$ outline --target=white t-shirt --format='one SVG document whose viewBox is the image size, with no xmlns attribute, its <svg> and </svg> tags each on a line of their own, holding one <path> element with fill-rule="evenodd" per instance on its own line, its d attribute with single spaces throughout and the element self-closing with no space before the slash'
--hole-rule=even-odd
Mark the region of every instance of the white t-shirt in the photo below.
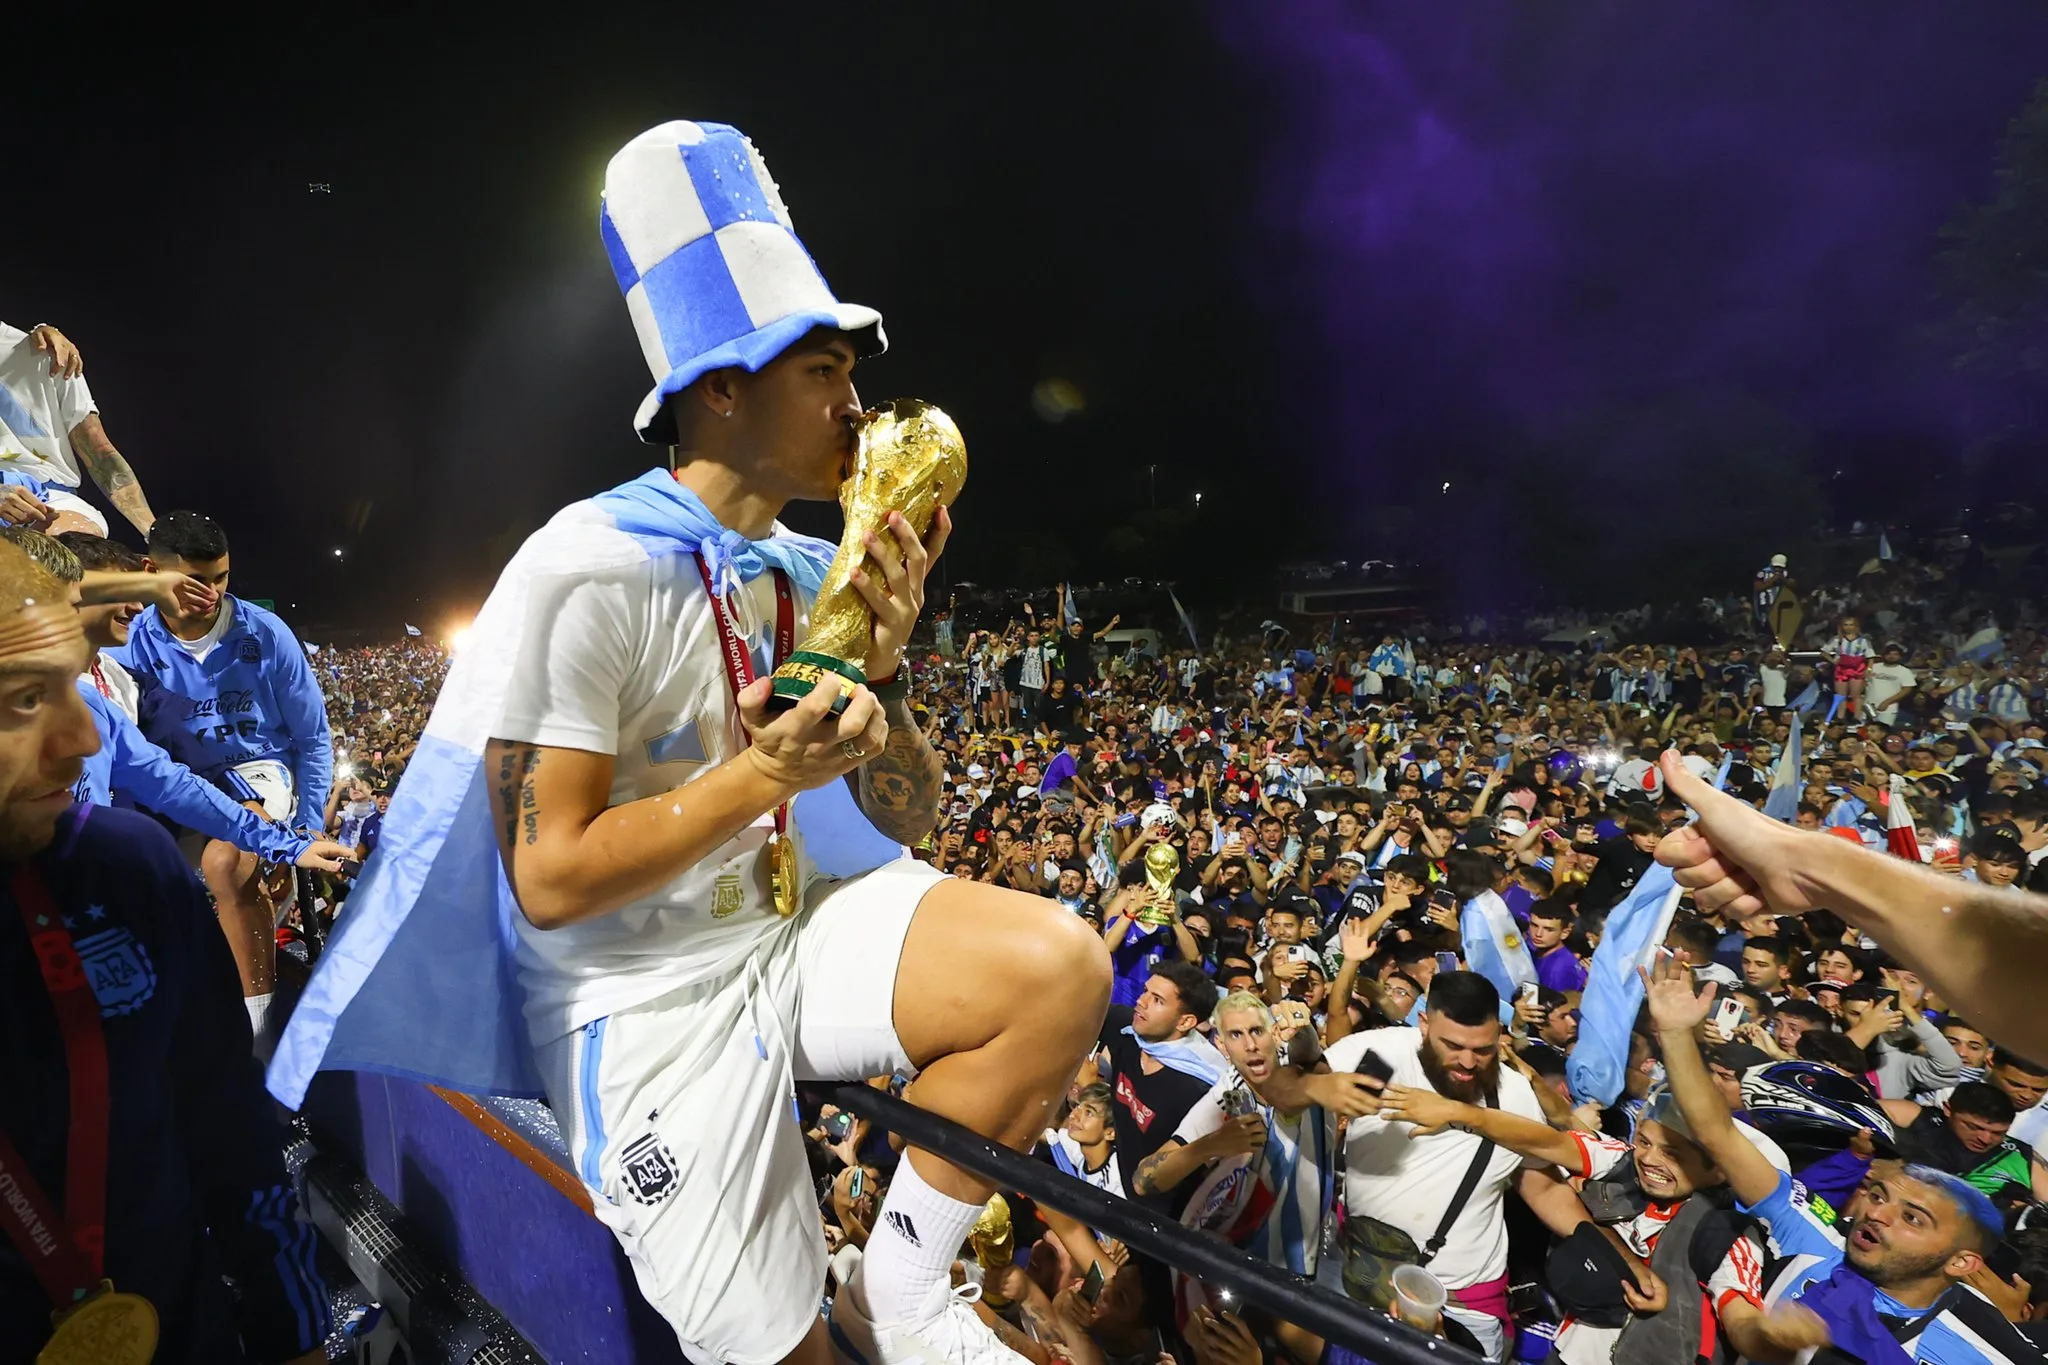
<svg viewBox="0 0 2048 1365">
<path fill-rule="evenodd" d="M 1223 1207 L 1242 1198 L 1237 1183 L 1255 1177 L 1271 1188 L 1274 1201 L 1261 1226 L 1244 1247 L 1273 1265 L 1309 1276 L 1315 1275 L 1331 1200 L 1324 1197 L 1327 1180 L 1334 1173 L 1335 1118 L 1317 1105 L 1287 1116 L 1260 1101 L 1234 1068 L 1193 1104 L 1172 1136 L 1186 1144 L 1221 1129 L 1232 1111 L 1226 1098 L 1236 1092 L 1240 1112 L 1257 1112 L 1268 1125 L 1266 1152 L 1253 1158 L 1232 1158 L 1216 1163 L 1195 1187 L 1183 1218 L 1195 1226 L 1211 1226 L 1204 1211 L 1211 1206 Z"/>
<path fill-rule="evenodd" d="M 1786 669 L 1759 663 L 1758 676 L 1762 684 L 1762 705 L 1771 710 L 1783 709 L 1787 704 L 1788 677 Z"/>
<path fill-rule="evenodd" d="M 1716 1315 L 1731 1298 L 1742 1298 L 1761 1309 L 1763 1297 L 1761 1253 L 1755 1243 L 1745 1237 L 1736 1239 L 1706 1284 L 1708 1295 Z M 1596 1327 L 1567 1317 L 1556 1338 L 1557 1352 L 1566 1365 L 1609 1365 L 1621 1328 Z M 1569 1134 L 1579 1145 L 1582 1155 L 1580 1166 L 1565 1173 L 1583 1179 L 1598 1179 L 1632 1158 L 1630 1144 L 1603 1135 L 1575 1132 Z M 1635 1255 L 1648 1261 L 1663 1230 L 1682 1208 L 1682 1201 L 1668 1204 L 1651 1203 L 1645 1211 L 1627 1222 L 1611 1225 Z"/>
<path fill-rule="evenodd" d="M 1352 1119 L 1347 1130 L 1345 1199 L 1350 1215 L 1366 1214 L 1405 1231 L 1419 1247 L 1431 1240 L 1482 1140 L 1475 1135 L 1452 1130 L 1416 1137 L 1414 1126 L 1369 1116 Z M 1524 1167 L 1521 1156 L 1496 1146 L 1479 1181 L 1429 1269 L 1448 1289 L 1466 1288 L 1506 1274 L 1507 1231 L 1501 1205 L 1504 1192 Z M 1399 1027 L 1350 1034 L 1325 1050 L 1332 1071 L 1354 1071 L 1369 1050 L 1393 1068 L 1392 1084 L 1433 1090 L 1420 1062 L 1421 1035 L 1418 1029 Z M 1528 1081 L 1504 1064 L 1499 1071 L 1499 1109 L 1542 1123 L 1547 1121 Z"/>
<path fill-rule="evenodd" d="M 721 652 L 719 631 L 693 555 L 673 554 L 650 559 L 589 504 L 576 504 L 528 539 L 500 581 L 533 574 L 524 593 L 494 593 L 473 627 L 473 636 L 510 642 L 493 654 L 511 660 L 502 717 L 489 731 L 493 737 L 615 756 L 610 806 L 672 792 L 737 754 L 744 746 Z M 771 811 L 656 891 L 609 913 L 545 932 L 516 917 L 518 966 L 531 1040 L 541 1046 L 591 1022 L 682 987 L 717 979 L 734 969 L 784 923 L 772 906 L 767 862 L 758 856 L 774 830 Z M 772 574 L 762 574 L 740 593 L 750 605 L 736 603 L 760 672 L 773 648 L 776 601 Z M 796 642 L 808 631 L 809 595 L 793 585 Z M 815 892 L 816 868 L 802 854 L 801 834 L 791 822 L 804 878 Z"/>
<path fill-rule="evenodd" d="M 1916 677 L 1912 671 L 1901 664 L 1878 662 L 1867 667 L 1864 695 L 1869 700 L 1880 701 L 1915 685 Z M 1872 719 L 1888 726 L 1895 723 L 1898 709 L 1897 701 L 1889 705 L 1872 711 Z"/>
<path fill-rule="evenodd" d="M 0 322 L 0 469 L 11 469 L 49 483 L 75 489 L 82 481 L 68 433 L 96 409 L 84 377 L 65 380 L 50 376 L 50 355 L 36 350 L 28 333 Z"/>
<path fill-rule="evenodd" d="M 171 638 L 198 662 L 204 663 L 231 627 L 233 622 L 233 604 L 231 599 L 223 599 L 218 610 L 215 623 L 199 638 L 188 640 L 171 633 Z"/>
</svg>

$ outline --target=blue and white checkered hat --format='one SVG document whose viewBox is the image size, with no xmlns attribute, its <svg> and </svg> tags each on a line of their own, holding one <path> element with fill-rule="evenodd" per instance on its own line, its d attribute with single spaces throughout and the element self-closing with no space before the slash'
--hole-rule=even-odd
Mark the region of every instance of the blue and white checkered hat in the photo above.
<svg viewBox="0 0 2048 1365">
<path fill-rule="evenodd" d="M 625 145 L 608 164 L 600 218 L 601 235 L 656 384 L 639 407 L 634 424 L 642 440 L 663 445 L 677 439 L 664 402 L 707 371 L 734 366 L 756 372 L 816 326 L 835 327 L 851 334 L 858 354 L 865 357 L 887 349 L 880 316 L 873 308 L 838 302 L 794 232 L 789 213 L 761 157 L 747 138 L 732 126 L 677 120 L 649 129 Z"/>
</svg>

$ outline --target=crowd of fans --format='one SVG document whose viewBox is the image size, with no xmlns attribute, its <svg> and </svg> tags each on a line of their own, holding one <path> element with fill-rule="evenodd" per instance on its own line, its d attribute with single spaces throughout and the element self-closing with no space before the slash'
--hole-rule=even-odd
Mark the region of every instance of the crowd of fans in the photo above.
<svg viewBox="0 0 2048 1365">
<path fill-rule="evenodd" d="M 2048 1313 L 2047 1070 L 1837 913 L 1786 915 L 1675 896 L 1628 995 L 1600 975 L 1602 940 L 1654 896 L 1653 849 L 1693 818 L 1709 787 L 1800 826 L 1919 859 L 1961 883 L 2048 890 L 2048 643 L 2024 597 L 2005 599 L 1952 555 L 1895 556 L 1888 548 L 1851 581 L 1799 588 L 1781 558 L 1759 573 L 1753 594 L 1699 605 L 1697 643 L 1652 640 L 1655 612 L 1570 622 L 1577 646 L 1537 643 L 1559 620 L 1407 622 L 1391 630 L 1248 622 L 1192 649 L 1157 649 L 1174 628 L 1109 643 L 1121 618 L 1085 622 L 1071 592 L 973 627 L 936 612 L 912 696 L 948 772 L 937 828 L 914 852 L 949 873 L 1047 897 L 1099 930 L 1114 967 L 1112 1006 L 1037 1156 L 1072 1176 L 1497 1360 L 1793 1360 L 1816 1344 L 1866 1362 L 2030 1360 Z M 88 629 L 100 732 L 236 796 L 207 833 L 205 876 L 233 940 L 241 901 L 303 933 L 347 914 L 348 858 L 367 859 L 449 663 L 426 641 L 312 651 L 241 644 L 237 630 L 296 645 L 277 619 L 227 594 L 227 540 L 207 517 L 145 510 L 157 587 Z M 997 1197 L 957 1268 L 1012 1348 L 1044 1363 L 1342 1361 L 1348 1354 L 1022 1196 Z M 899 1160 L 892 1136 L 828 1105 L 803 1113 L 835 1280 L 850 1276 Z M 140 559 L 90 531 L 9 537 L 86 600 L 136 599 Z M 151 689 L 220 648 L 253 671 L 251 718 L 168 716 Z M 305 1277 L 311 1260 L 269 1160 L 233 1251 Z M 210 1029 L 261 1044 L 271 992 L 261 959 L 235 943 L 252 1033 Z M 317 869 L 322 894 L 304 900 L 254 879 L 259 859 Z M 268 1324 L 277 1359 L 326 1333 L 325 1309 L 300 1305 L 297 1326 Z M 233 1099 L 274 1140 L 251 1074 Z M 237 809 L 294 835 L 245 829 Z M 167 963 L 180 953 L 135 923 Z"/>
<path fill-rule="evenodd" d="M 1116 971 L 1112 1010 L 1041 1156 L 1068 1173 L 1400 1313 L 1393 1269 L 1422 1262 L 1447 1301 L 1412 1318 L 1488 1355 L 1590 1362 L 1643 1350 L 1656 1315 L 1696 1337 L 1702 1315 L 1740 1352 L 1795 1348 L 1798 1321 L 1768 1316 L 1777 1265 L 1931 1172 L 1954 1178 L 1944 1233 L 1981 1248 L 1921 1335 L 1923 1359 L 2008 1359 L 2021 1337 L 1986 1334 L 1982 1311 L 2030 1330 L 2048 1302 L 2048 1231 L 2029 1218 L 2047 1190 L 2048 1068 L 1970 1024 L 1968 1001 L 1949 1000 L 1832 913 L 1731 919 L 1682 904 L 1662 940 L 1670 957 L 1717 991 L 1692 1033 L 1714 1096 L 1789 1195 L 1745 1188 L 1691 1095 L 1654 1009 L 1635 1017 L 1615 1093 L 1583 1094 L 1571 1077 L 1589 971 L 1610 914 L 1632 894 L 1660 837 L 1689 818 L 1654 759 L 1675 748 L 1691 772 L 1756 806 L 1795 769 L 1792 821 L 1883 850 L 1898 799 L 1927 863 L 1963 881 L 2048 888 L 2042 641 L 2027 607 L 1964 591 L 1952 563 L 1901 557 L 1810 593 L 1811 627 L 1774 637 L 1767 600 L 1703 603 L 1695 615 L 1721 624 L 1714 646 L 1633 642 L 1651 612 L 1605 619 L 1577 649 L 1522 643 L 1557 621 L 1443 623 L 1368 633 L 1324 630 L 1301 649 L 1272 621 L 1196 651 L 1108 647 L 1065 595 L 984 630 L 938 618 L 914 695 L 950 774 L 938 829 L 915 853 L 953 873 L 1051 897 L 1102 931 Z M 1201 1361 L 1320 1358 L 1324 1345 L 1015 1195 L 1004 1206 L 1020 1256 L 962 1256 L 1026 1355 L 1087 1361 L 1182 1351 Z M 323 655 L 318 671 L 361 775 L 377 784 L 394 777 L 430 704 L 439 651 L 411 643 Z M 827 1237 L 847 1275 L 897 1162 L 889 1136 L 829 1107 L 807 1115 Z M 1533 971 L 1506 994 L 1474 961 L 1468 905 L 1490 895 L 1504 906 Z M 1711 1206 L 1711 1265 L 1658 1245 L 1695 1193 Z M 1583 1252 L 1612 1274 L 1562 1273 Z"/>
</svg>

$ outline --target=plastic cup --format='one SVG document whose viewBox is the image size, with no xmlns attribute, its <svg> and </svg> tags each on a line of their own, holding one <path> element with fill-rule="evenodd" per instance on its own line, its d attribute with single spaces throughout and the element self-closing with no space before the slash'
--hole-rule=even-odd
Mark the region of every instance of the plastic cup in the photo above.
<svg viewBox="0 0 2048 1365">
<path fill-rule="evenodd" d="M 1395 1268 L 1390 1278 L 1395 1298 L 1395 1314 L 1403 1321 L 1423 1331 L 1434 1332 L 1440 1325 L 1442 1315 L 1449 1293 L 1437 1278 L 1421 1266 L 1403 1265 Z"/>
</svg>

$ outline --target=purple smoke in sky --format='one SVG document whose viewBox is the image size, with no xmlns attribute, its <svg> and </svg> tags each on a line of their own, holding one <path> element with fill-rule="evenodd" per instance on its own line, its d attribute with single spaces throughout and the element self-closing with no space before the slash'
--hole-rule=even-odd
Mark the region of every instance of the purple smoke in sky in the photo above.
<svg viewBox="0 0 2048 1365">
<path fill-rule="evenodd" d="M 1998 138 L 2048 64 L 2048 8 L 2039 5 L 1801 4 L 1367 4 L 1328 0 L 1221 1 L 1211 9 L 1215 32 L 1248 76 L 1248 117 L 1262 124 L 1250 285 L 1271 312 L 1293 373 L 1307 382 L 1314 438 L 1334 446 L 1352 487 L 1370 488 L 1431 448 L 1535 433 L 1590 410 L 1684 390 L 1752 393 L 1810 430 L 1897 430 L 1952 444 L 1966 439 L 1967 412 L 1942 355 L 1925 342 L 1938 231 L 1962 201 L 1986 193 Z"/>
</svg>

